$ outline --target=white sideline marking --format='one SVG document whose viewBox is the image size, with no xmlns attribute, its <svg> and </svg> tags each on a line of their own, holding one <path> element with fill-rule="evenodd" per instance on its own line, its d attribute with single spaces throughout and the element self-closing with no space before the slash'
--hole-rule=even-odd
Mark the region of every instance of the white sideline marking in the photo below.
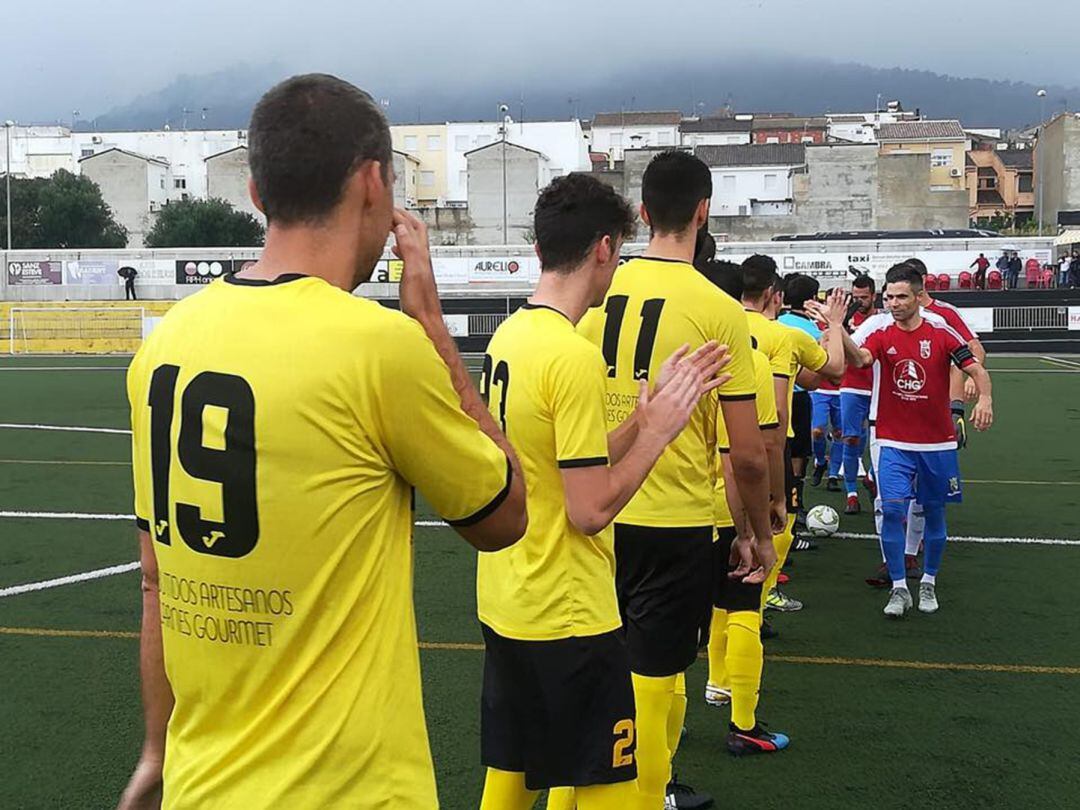
<svg viewBox="0 0 1080 810">
<path fill-rule="evenodd" d="M 1049 545 L 1080 546 L 1080 539 L 1017 537 L 1008 538 L 1000 537 L 985 537 L 957 536 L 949 535 L 947 541 L 952 542 L 990 544 L 1024 544 Z M 846 539 L 868 539 L 879 540 L 878 535 L 866 533 L 856 533 L 838 532 L 831 536 Z"/>
<path fill-rule="evenodd" d="M 48 589 L 106 577 L 137 570 L 141 563 L 135 562 L 116 565 L 52 579 L 0 588 L 0 598 Z M 1022 544 L 1080 546 L 1080 540 L 1055 538 L 992 538 L 957 536 L 950 536 L 948 541 L 987 544 Z M 95 513 L 67 513 L 0 511 L 0 517 L 117 520 L 134 520 L 134 515 Z M 838 532 L 832 536 L 843 539 L 878 540 L 877 534 Z M 416 527 L 448 527 L 445 521 L 422 520 L 413 522 Z"/>
<path fill-rule="evenodd" d="M 1067 368 L 1080 369 L 1080 363 L 1072 360 L 1048 356 L 1042 356 L 1041 359 L 1047 362 L 1053 363 L 1065 366 Z"/>
<path fill-rule="evenodd" d="M 0 518 L 39 519 L 64 519 L 87 520 L 118 520 L 135 521 L 135 515 L 123 514 L 97 513 L 24 511 L 0 510 Z"/>
<path fill-rule="evenodd" d="M 135 516 L 131 514 L 107 513 L 41 512 L 1 510 L 0 518 L 37 519 L 111 520 L 118 521 L 135 521 Z M 1080 545 L 1080 539 L 1025 537 L 989 537 L 951 536 L 947 539 L 951 542 L 963 542 L 991 544 Z M 838 532 L 832 536 L 846 539 L 877 539 L 877 534 Z M 431 520 L 419 520 L 414 522 L 414 527 L 441 528 L 450 526 L 445 521 Z"/>
<path fill-rule="evenodd" d="M 47 580 L 0 588 L 0 598 L 53 588 L 61 586 L 110 576 L 135 570 L 139 568 L 139 561 L 107 567 L 67 576 Z"/>
<path fill-rule="evenodd" d="M 126 371 L 128 367 L 83 366 L 56 366 L 42 367 L 20 366 L 11 366 L 7 367 L 0 367 L 0 372 L 5 371 L 60 371 L 83 370 L 92 370 L 96 371 L 103 370 L 122 370 Z"/>
<path fill-rule="evenodd" d="M 0 429 L 18 429 L 51 431 L 74 432 L 100 433 L 109 434 L 131 435 L 131 431 L 124 429 L 72 426 L 62 426 L 35 424 L 9 423 L 0 423 Z"/>
</svg>

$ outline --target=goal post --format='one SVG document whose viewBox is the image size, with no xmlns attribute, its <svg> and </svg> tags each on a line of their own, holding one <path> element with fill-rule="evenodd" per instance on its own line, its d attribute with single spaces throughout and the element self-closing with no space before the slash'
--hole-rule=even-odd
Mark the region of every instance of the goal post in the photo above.
<svg viewBox="0 0 1080 810">
<path fill-rule="evenodd" d="M 8 347 L 10 354 L 50 354 L 81 353 L 88 354 L 135 353 L 142 340 L 145 308 L 133 306 L 123 307 L 26 307 L 14 306 L 9 309 L 9 322 Z"/>
</svg>

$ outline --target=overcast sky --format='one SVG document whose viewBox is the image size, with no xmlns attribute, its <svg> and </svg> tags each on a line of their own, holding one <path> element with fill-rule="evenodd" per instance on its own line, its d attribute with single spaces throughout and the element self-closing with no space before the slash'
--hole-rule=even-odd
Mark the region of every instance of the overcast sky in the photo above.
<svg viewBox="0 0 1080 810">
<path fill-rule="evenodd" d="M 361 84 L 393 74 L 396 87 L 464 82 L 495 74 L 532 81 L 572 82 L 574 74 L 615 75 L 624 67 L 654 60 L 695 59 L 706 53 L 745 53 L 761 58 L 778 53 L 862 62 L 878 67 L 901 67 L 967 76 L 1080 86 L 1080 1 L 1076 0 L 981 0 L 975 4 L 949 0 L 908 0 L 900 4 L 866 0 L 684 0 L 674 3 L 628 0 L 613 4 L 560 0 L 546 2 L 498 0 L 398 0 L 392 3 L 360 0 L 265 0 L 256 4 L 200 0 L 148 5 L 144 0 L 111 0 L 89 6 L 69 0 L 42 3 L 2 1 L 0 16 L 0 119 L 67 120 L 76 108 L 88 119 L 162 87 L 181 73 L 200 74 L 242 63 L 282 65 L 290 70 L 321 70 L 344 73 Z M 382 18 L 369 17 L 371 6 L 381 8 Z"/>
</svg>

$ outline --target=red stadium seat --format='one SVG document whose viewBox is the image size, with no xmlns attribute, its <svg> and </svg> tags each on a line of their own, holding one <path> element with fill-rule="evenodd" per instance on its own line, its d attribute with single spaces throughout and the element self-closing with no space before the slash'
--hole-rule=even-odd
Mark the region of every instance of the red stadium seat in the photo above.
<svg viewBox="0 0 1080 810">
<path fill-rule="evenodd" d="M 1001 271 L 994 269 L 996 270 L 990 270 L 987 275 L 987 289 L 994 290 L 1001 290 L 1003 287 L 1003 281 Z"/>
<path fill-rule="evenodd" d="M 938 284 L 937 277 L 933 274 L 928 273 L 924 279 L 924 285 L 926 290 L 934 291 L 938 289 Z"/>
<path fill-rule="evenodd" d="M 973 285 L 973 278 L 971 273 L 965 270 L 960 273 L 958 279 L 958 288 L 968 290 L 972 289 Z"/>
<path fill-rule="evenodd" d="M 937 282 L 937 290 L 949 290 L 951 285 L 951 279 L 949 275 L 943 273 L 938 275 Z"/>
<path fill-rule="evenodd" d="M 1025 282 L 1027 288 L 1034 288 L 1040 286 L 1040 282 L 1042 275 L 1042 269 L 1039 263 L 1036 259 L 1032 258 L 1025 263 Z"/>
<path fill-rule="evenodd" d="M 1055 278 L 1055 272 L 1051 269 L 1043 269 L 1040 281 L 1039 286 L 1045 288 L 1050 288 L 1054 286 Z"/>
</svg>

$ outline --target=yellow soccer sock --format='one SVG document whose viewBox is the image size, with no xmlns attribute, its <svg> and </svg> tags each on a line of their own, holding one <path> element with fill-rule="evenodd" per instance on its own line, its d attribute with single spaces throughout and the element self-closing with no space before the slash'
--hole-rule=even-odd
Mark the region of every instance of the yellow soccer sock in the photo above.
<svg viewBox="0 0 1080 810">
<path fill-rule="evenodd" d="M 530 791 L 525 786 L 525 777 L 523 773 L 503 771 L 493 768 L 487 768 L 484 789 L 479 810 L 531 810 L 538 796 L 538 791 Z"/>
<path fill-rule="evenodd" d="M 777 555 L 777 563 L 762 585 L 761 608 L 764 611 L 765 601 L 769 593 L 776 585 L 779 574 L 786 560 L 794 539 L 793 531 L 795 519 L 793 515 L 789 515 L 784 532 L 774 537 L 774 545 Z"/>
<path fill-rule="evenodd" d="M 676 676 L 675 687 L 670 711 L 668 716 L 667 729 L 668 746 L 671 759 L 676 755 L 684 726 L 687 708 L 687 699 L 685 674 L 681 673 Z"/>
<path fill-rule="evenodd" d="M 712 616 L 708 649 L 708 662 L 709 666 L 708 679 L 709 685 L 725 689 L 729 688 L 729 682 L 725 659 L 728 642 L 728 611 L 721 609 L 714 609 Z"/>
<path fill-rule="evenodd" d="M 726 662 L 731 688 L 731 719 L 736 726 L 745 731 L 753 729 L 756 723 L 755 712 L 758 701 L 763 663 L 763 648 L 760 638 L 761 614 L 753 610 L 732 612 L 728 617 L 728 638 Z"/>
<path fill-rule="evenodd" d="M 663 807 L 666 786 L 670 780 L 671 766 L 671 752 L 668 744 L 667 727 L 678 676 L 650 677 L 633 673 L 632 677 L 636 706 L 636 723 L 637 741 L 636 754 L 638 770 L 637 788 L 638 800 L 637 807 L 643 810 L 653 810 Z"/>
<path fill-rule="evenodd" d="M 633 807 L 637 796 L 637 789 L 634 781 L 613 784 L 588 786 L 576 788 L 577 802 L 577 810 L 628 810 Z M 573 810 L 572 804 L 558 810 Z M 551 810 L 558 806 L 552 805 L 550 799 L 547 807 Z"/>
<path fill-rule="evenodd" d="M 547 802 L 547 810 L 574 810 L 577 805 L 577 797 L 576 788 L 564 787 L 550 789 Z M 631 790 L 630 796 L 633 796 L 633 782 L 630 782 Z"/>
</svg>

